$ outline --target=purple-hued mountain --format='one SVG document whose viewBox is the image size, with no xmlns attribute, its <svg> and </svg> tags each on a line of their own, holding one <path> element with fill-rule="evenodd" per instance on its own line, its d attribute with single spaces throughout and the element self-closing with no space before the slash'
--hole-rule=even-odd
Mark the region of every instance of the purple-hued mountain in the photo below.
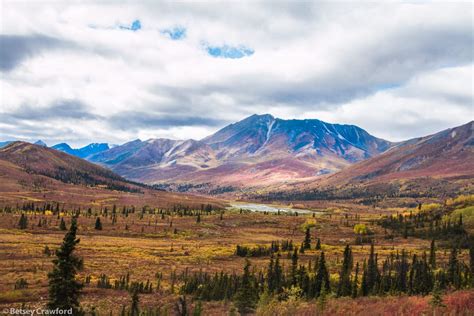
<svg viewBox="0 0 474 316">
<path fill-rule="evenodd" d="M 243 120 L 225 127 L 213 134 L 201 140 L 186 140 L 152 139 L 146 141 L 136 140 L 87 157 L 87 159 L 108 167 L 126 178 L 147 183 L 190 183 L 194 184 L 211 183 L 215 185 L 264 185 L 305 178 L 335 172 L 351 164 L 377 155 L 385 151 L 394 144 L 388 141 L 374 137 L 359 127 L 352 125 L 329 124 L 319 120 L 284 120 L 267 115 L 253 115 Z"/>
</svg>

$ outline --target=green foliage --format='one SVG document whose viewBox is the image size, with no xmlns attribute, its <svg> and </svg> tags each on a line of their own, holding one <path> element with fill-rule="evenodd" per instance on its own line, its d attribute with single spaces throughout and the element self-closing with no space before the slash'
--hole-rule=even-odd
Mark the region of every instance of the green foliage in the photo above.
<svg viewBox="0 0 474 316">
<path fill-rule="evenodd" d="M 318 237 L 315 249 L 317 250 L 321 250 L 321 242 L 319 238 Z"/>
<path fill-rule="evenodd" d="M 238 310 L 242 314 L 248 314 L 252 312 L 256 306 L 259 296 L 252 279 L 253 279 L 250 273 L 250 263 L 247 259 L 244 268 L 244 272 L 242 276 L 240 287 L 235 296 L 234 299 L 235 304 Z"/>
<path fill-rule="evenodd" d="M 351 273 L 353 265 L 353 260 L 351 248 L 347 244 L 344 251 L 343 263 L 339 275 L 339 281 L 337 289 L 337 296 L 349 296 L 352 294 L 351 285 L 352 287 L 351 280 Z"/>
<path fill-rule="evenodd" d="M 139 299 L 138 290 L 134 290 L 131 295 L 131 301 L 130 316 L 139 316 L 140 314 L 139 303 Z"/>
<path fill-rule="evenodd" d="M 53 260 L 53 270 L 48 274 L 49 284 L 49 297 L 48 308 L 66 310 L 72 309 L 74 315 L 82 315 L 82 311 L 79 302 L 80 293 L 83 286 L 81 283 L 76 280 L 77 271 L 83 267 L 83 262 L 81 258 L 77 257 L 74 253 L 76 246 L 79 242 L 79 239 L 76 239 L 77 227 L 76 218 L 73 218 L 71 224 L 70 229 L 66 234 L 60 247 L 56 252 L 56 259 Z"/>
<path fill-rule="evenodd" d="M 323 286 L 325 287 L 325 290 L 330 291 L 330 284 L 329 273 L 326 264 L 324 252 L 321 252 L 321 254 L 319 258 L 318 268 L 315 279 L 314 286 L 314 296 L 317 297 L 319 296 L 322 290 Z"/>
<path fill-rule="evenodd" d="M 14 289 L 16 290 L 20 289 L 24 289 L 28 288 L 28 283 L 26 279 L 22 278 L 21 278 L 19 279 L 15 282 L 15 284 Z"/>
<path fill-rule="evenodd" d="M 303 242 L 303 249 L 310 249 L 311 247 L 311 240 L 310 227 L 306 228 L 304 241 Z"/>
<path fill-rule="evenodd" d="M 102 224 L 99 216 L 98 218 L 97 216 L 96 220 L 94 229 L 95 228 L 97 230 L 102 230 Z"/>
<path fill-rule="evenodd" d="M 19 229 L 26 229 L 28 225 L 28 220 L 25 214 L 22 213 L 18 224 Z"/>
<path fill-rule="evenodd" d="M 67 230 L 65 220 L 64 222 L 64 218 L 61 218 L 59 229 L 64 231 Z"/>
</svg>

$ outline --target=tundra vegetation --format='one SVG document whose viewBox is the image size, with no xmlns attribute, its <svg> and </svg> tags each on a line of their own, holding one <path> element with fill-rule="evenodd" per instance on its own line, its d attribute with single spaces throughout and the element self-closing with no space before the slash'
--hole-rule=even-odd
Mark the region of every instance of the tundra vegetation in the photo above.
<svg viewBox="0 0 474 316">
<path fill-rule="evenodd" d="M 72 308 L 77 315 L 250 315 L 333 315 L 364 314 L 369 308 L 372 314 L 438 314 L 467 315 L 474 310 L 474 290 L 473 195 L 462 195 L 451 199 L 421 202 L 410 207 L 375 207 L 348 202 L 326 205 L 321 204 L 314 214 L 252 212 L 236 209 L 224 209 L 210 205 L 193 208 L 175 205 L 165 209 L 149 206 L 115 205 L 88 207 L 65 207 L 56 203 L 26 203 L 22 205 L 3 205 L 0 210 L 0 308 L 13 307 L 35 308 L 39 307 Z"/>
</svg>

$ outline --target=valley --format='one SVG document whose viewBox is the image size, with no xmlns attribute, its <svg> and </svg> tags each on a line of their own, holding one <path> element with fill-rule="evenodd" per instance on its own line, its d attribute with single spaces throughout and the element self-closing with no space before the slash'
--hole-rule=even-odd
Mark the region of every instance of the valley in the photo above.
<svg viewBox="0 0 474 316">
<path fill-rule="evenodd" d="M 76 254 L 84 261 L 74 280 L 81 284 L 80 305 L 85 315 L 131 315 L 136 308 L 143 315 L 233 315 L 237 314 L 278 315 L 332 315 L 363 314 L 368 307 L 377 315 L 436 314 L 454 311 L 459 315 L 468 315 L 473 308 L 474 244 L 473 123 L 405 142 L 389 143 L 369 136 L 356 147 L 343 139 L 365 135 L 357 128 L 338 125 L 330 126 L 320 121 L 282 121 L 269 116 L 254 116 L 229 126 L 203 141 L 179 141 L 163 140 L 137 141 L 114 147 L 92 145 L 83 150 L 63 145 L 50 148 L 41 143 L 11 142 L 0 149 L 0 308 L 20 307 L 37 308 L 45 305 L 56 250 L 64 246 L 63 236 L 74 226 L 77 230 Z M 307 132 L 295 132 L 301 124 L 321 124 L 308 136 Z M 292 132 L 278 133 L 288 127 Z"/>
</svg>

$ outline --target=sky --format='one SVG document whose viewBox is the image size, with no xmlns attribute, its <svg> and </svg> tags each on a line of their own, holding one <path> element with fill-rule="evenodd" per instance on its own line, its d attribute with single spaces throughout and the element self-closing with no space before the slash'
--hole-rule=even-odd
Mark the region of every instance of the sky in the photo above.
<svg viewBox="0 0 474 316">
<path fill-rule="evenodd" d="M 87 1 L 0 1 L 0 141 L 15 139 L 30 141 L 41 139 L 50 145 L 65 142 L 77 147 L 93 142 L 122 143 L 139 138 L 200 139 L 229 124 L 251 115 L 269 113 L 282 119 L 319 119 L 332 123 L 356 124 L 375 136 L 395 141 L 426 135 L 474 120 L 473 83 L 473 4 L 469 2 L 433 2 L 425 1 L 369 3 L 365 2 L 273 2 L 241 1 L 237 2 Z"/>
</svg>

